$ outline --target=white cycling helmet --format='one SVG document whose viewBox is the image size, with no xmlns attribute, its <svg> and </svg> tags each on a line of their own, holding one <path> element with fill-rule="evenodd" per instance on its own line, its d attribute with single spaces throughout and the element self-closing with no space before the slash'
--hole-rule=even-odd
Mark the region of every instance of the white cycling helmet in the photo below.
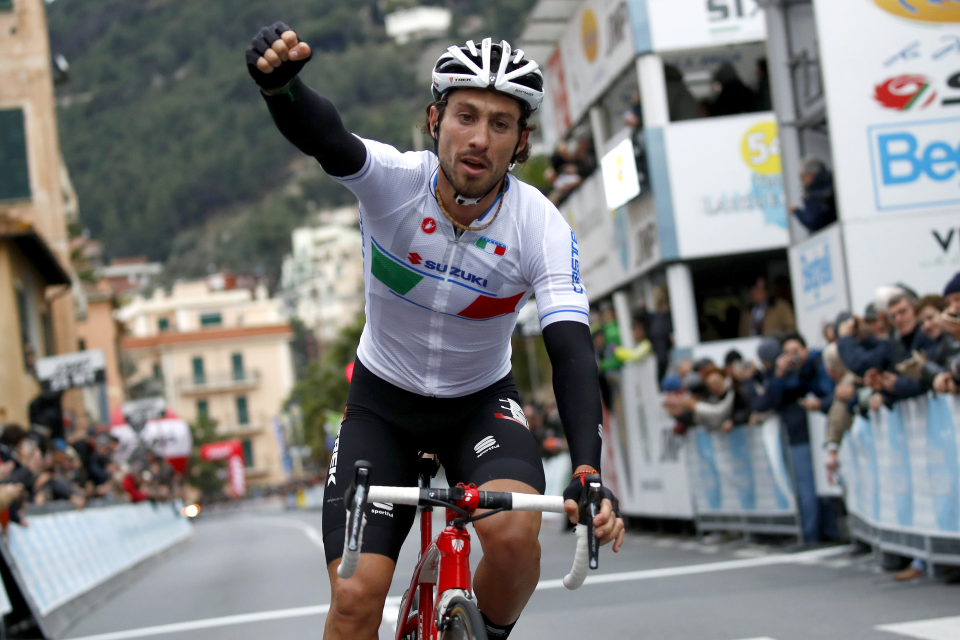
<svg viewBox="0 0 960 640">
<path fill-rule="evenodd" d="M 528 60 L 521 65 L 524 53 L 521 49 L 513 51 L 506 40 L 498 44 L 492 44 L 492 38 L 486 38 L 482 41 L 479 52 L 473 40 L 468 41 L 465 47 L 452 46 L 438 59 L 432 74 L 432 92 L 435 100 L 440 101 L 449 90 L 460 88 L 476 88 L 485 89 L 492 86 L 495 90 L 514 97 L 527 107 L 527 117 L 539 108 L 543 98 L 543 76 L 536 61 Z"/>
</svg>

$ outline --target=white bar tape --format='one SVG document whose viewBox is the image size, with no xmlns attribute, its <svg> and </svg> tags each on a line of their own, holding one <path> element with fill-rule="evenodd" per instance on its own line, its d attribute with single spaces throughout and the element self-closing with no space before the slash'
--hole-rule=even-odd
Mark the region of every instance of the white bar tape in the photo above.
<svg viewBox="0 0 960 640">
<path fill-rule="evenodd" d="M 337 569 L 337 573 L 340 578 L 347 579 L 353 576 L 357 568 L 361 553 L 364 528 L 367 520 L 363 514 L 358 540 L 358 547 L 356 551 L 351 551 L 347 549 L 348 537 L 345 535 L 344 547 L 341 562 Z M 347 532 L 349 529 L 349 514 L 347 520 Z"/>
<path fill-rule="evenodd" d="M 368 503 L 378 502 L 392 504 L 415 505 L 419 505 L 420 491 L 419 487 L 401 487 L 371 486 L 368 491 L 367 500 Z"/>
<path fill-rule="evenodd" d="M 512 511 L 530 511 L 545 512 L 564 513 L 563 503 L 565 502 L 561 496 L 546 496 L 530 494 L 512 493 Z"/>
<path fill-rule="evenodd" d="M 587 574 L 589 561 L 588 537 L 588 529 L 587 525 L 577 524 L 576 529 L 577 543 L 573 565 L 569 574 L 564 577 L 563 582 L 564 586 L 570 590 L 574 590 L 580 587 L 583 583 Z"/>
</svg>

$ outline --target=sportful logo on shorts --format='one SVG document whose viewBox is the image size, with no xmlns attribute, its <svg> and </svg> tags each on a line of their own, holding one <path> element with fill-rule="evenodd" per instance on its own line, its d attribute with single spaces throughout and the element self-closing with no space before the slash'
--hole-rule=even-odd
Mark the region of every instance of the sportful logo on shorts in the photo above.
<svg viewBox="0 0 960 640">
<path fill-rule="evenodd" d="M 371 511 L 376 514 L 383 515 L 393 518 L 393 505 L 388 503 L 383 503 L 373 502 Z"/>
<path fill-rule="evenodd" d="M 493 436 L 487 436 L 477 443 L 474 447 L 474 449 L 477 454 L 478 458 L 487 452 L 494 449 L 499 448 L 499 446 Z"/>
<path fill-rule="evenodd" d="M 500 399 L 500 402 L 507 404 L 501 406 L 505 411 L 509 411 L 511 415 L 506 415 L 502 413 L 496 413 L 493 415 L 497 418 L 511 420 L 523 425 L 525 428 L 529 429 L 529 424 L 519 404 L 515 400 L 509 399 Z"/>
</svg>

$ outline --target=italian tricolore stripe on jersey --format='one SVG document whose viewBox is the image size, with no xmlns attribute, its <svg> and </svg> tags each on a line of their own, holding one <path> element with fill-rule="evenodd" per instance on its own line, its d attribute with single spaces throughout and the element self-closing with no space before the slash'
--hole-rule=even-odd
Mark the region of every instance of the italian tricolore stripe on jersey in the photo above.
<svg viewBox="0 0 960 640">
<path fill-rule="evenodd" d="M 506 250 L 506 246 L 502 244 L 485 237 L 480 237 L 474 245 L 488 253 L 500 256 L 505 255 Z"/>
</svg>

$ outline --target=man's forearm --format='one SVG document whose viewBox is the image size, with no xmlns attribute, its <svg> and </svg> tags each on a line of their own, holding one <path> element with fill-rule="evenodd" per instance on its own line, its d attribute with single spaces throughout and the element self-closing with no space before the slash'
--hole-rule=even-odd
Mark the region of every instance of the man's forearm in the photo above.
<svg viewBox="0 0 960 640">
<path fill-rule="evenodd" d="M 589 328 L 582 323 L 571 321 L 561 321 L 547 326 L 543 331 L 544 342 L 553 367 L 553 383 L 559 414 L 565 431 L 574 470 L 588 465 L 600 472 L 602 408 L 599 389 L 598 374 Z"/>
<path fill-rule="evenodd" d="M 272 95 L 263 95 L 277 127 L 288 140 L 304 153 L 317 158 L 326 173 L 335 177 L 351 176 L 361 170 L 366 159 L 366 149 L 362 141 L 346 130 L 338 113 L 331 101 L 305 85 L 300 79 L 296 78 L 287 89 Z"/>
</svg>

